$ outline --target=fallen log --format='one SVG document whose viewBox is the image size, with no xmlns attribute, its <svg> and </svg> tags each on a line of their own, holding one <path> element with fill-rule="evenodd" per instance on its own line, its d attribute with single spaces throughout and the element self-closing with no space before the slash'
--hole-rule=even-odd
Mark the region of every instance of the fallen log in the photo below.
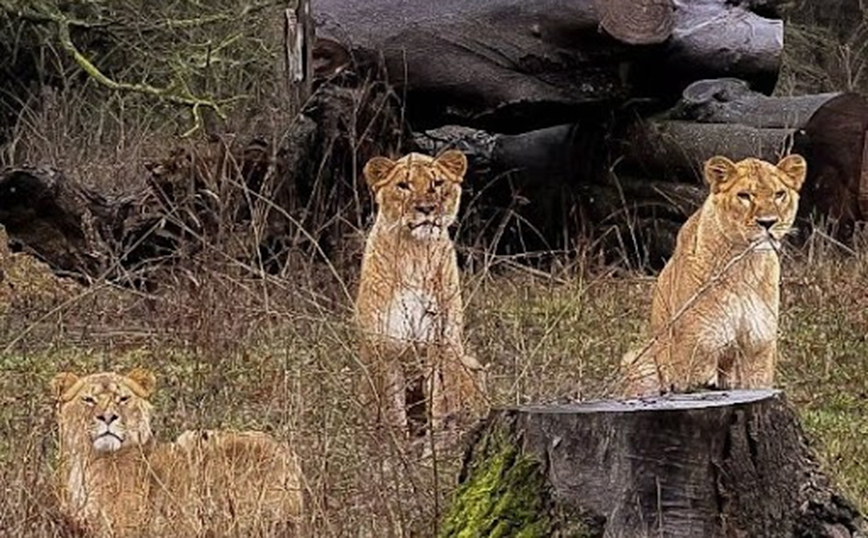
<svg viewBox="0 0 868 538">
<path fill-rule="evenodd" d="M 413 143 L 416 150 L 434 155 L 448 148 L 458 148 L 466 154 L 470 162 L 469 171 L 464 183 L 464 202 L 457 237 L 460 243 L 480 252 L 497 252 L 505 254 L 530 254 L 537 256 L 544 252 L 555 255 L 572 248 L 571 241 L 584 231 L 580 215 L 574 212 L 584 192 L 579 178 L 598 176 L 605 163 L 598 151 L 606 130 L 600 123 L 588 121 L 581 123 L 555 126 L 514 135 L 490 133 L 472 128 L 452 125 L 414 134 Z"/>
<path fill-rule="evenodd" d="M 657 61 L 636 63 L 637 80 L 660 93 L 667 95 L 677 95 L 688 84 L 698 79 L 731 76 L 749 81 L 752 88 L 770 94 L 778 80 L 783 42 L 783 20 L 761 17 L 752 10 L 758 6 L 751 2 L 731 2 L 727 0 L 674 0 L 674 26 L 671 38 L 664 45 L 662 53 Z"/>
<path fill-rule="evenodd" d="M 831 486 L 808 445 L 795 413 L 778 390 L 755 390 L 673 395 L 648 399 L 515 408 L 493 411 L 479 430 L 466 455 L 459 486 L 443 523 L 441 538 L 463 536 L 542 536 L 704 538 L 751 536 L 767 538 L 844 538 L 865 536 L 859 512 Z"/>
<path fill-rule="evenodd" d="M 738 75 L 762 91 L 771 91 L 777 76 L 783 31 L 782 21 L 757 15 L 751 2 L 735 3 L 724 0 L 689 2 L 669 0 L 616 1 L 588 0 L 548 0 L 540 2 L 513 0 L 486 0 L 481 2 L 405 0 L 372 0 L 364 2 L 321 0 L 315 4 L 319 36 L 332 47 L 339 42 L 357 58 L 383 58 L 389 80 L 406 96 L 410 121 L 418 128 L 429 128 L 451 123 L 478 127 L 491 131 L 515 133 L 568 122 L 630 99 L 657 98 L 674 102 L 682 88 L 695 79 L 697 70 L 707 76 Z"/>
<path fill-rule="evenodd" d="M 22 167 L 7 169 L 0 173 L 0 222 L 5 228 L 10 239 L 20 247 L 48 263 L 55 271 L 96 277 L 107 269 L 110 263 L 108 245 L 115 245 L 120 239 L 119 225 L 135 203 L 132 198 L 111 199 L 67 178 L 60 170 L 44 167 Z"/>
</svg>

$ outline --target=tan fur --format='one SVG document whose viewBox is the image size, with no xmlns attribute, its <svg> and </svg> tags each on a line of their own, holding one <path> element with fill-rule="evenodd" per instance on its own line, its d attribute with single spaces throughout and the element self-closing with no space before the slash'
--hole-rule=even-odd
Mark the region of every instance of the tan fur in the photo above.
<svg viewBox="0 0 868 538">
<path fill-rule="evenodd" d="M 243 535 L 258 535 L 292 527 L 302 510 L 301 473 L 296 457 L 288 446 L 260 432 L 187 431 L 174 443 L 159 443 L 154 439 L 150 425 L 152 409 L 148 399 L 155 386 L 154 374 L 137 368 L 125 376 L 113 373 L 97 373 L 80 378 L 73 373 L 60 373 L 51 382 L 57 402 L 60 437 L 60 494 L 63 511 L 75 522 L 99 537 L 156 536 L 222 536 L 239 531 Z"/>
<path fill-rule="evenodd" d="M 806 175 L 806 162 L 799 155 L 790 155 L 776 165 L 753 158 L 734 163 L 724 157 L 715 157 L 706 162 L 704 174 L 711 191 L 703 206 L 691 216 L 679 232 L 674 253 L 658 277 L 653 294 L 650 329 L 651 341 L 645 348 L 628 352 L 622 361 L 626 396 L 637 396 L 672 390 L 682 391 L 703 387 L 732 388 L 765 388 L 773 385 L 777 354 L 780 270 L 779 250 L 781 238 L 791 229 L 798 206 L 798 192 Z M 760 222 L 770 225 L 768 231 Z"/>
<path fill-rule="evenodd" d="M 378 208 L 375 222 L 366 242 L 356 305 L 356 319 L 362 338 L 361 358 L 369 373 L 363 383 L 371 408 L 377 410 L 379 420 L 396 427 L 406 435 L 409 427 L 423 427 L 429 414 L 436 433 L 449 418 L 479 411 L 484 404 L 480 364 L 464 353 L 463 343 L 463 308 L 455 249 L 447 230 L 457 215 L 462 181 L 468 163 L 460 151 L 447 151 L 437 158 L 412 153 L 396 161 L 377 156 L 366 164 L 364 175 L 374 194 Z"/>
</svg>

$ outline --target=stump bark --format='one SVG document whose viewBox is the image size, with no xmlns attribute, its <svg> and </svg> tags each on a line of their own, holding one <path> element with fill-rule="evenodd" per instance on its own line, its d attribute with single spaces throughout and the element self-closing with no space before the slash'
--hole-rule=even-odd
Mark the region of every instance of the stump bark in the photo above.
<svg viewBox="0 0 868 538">
<path fill-rule="evenodd" d="M 491 412 L 468 450 L 458 490 L 444 522 L 442 536 L 536 536 L 710 538 L 760 537 L 864 537 L 863 523 L 855 507 L 835 491 L 821 471 L 793 412 L 780 391 L 756 390 L 671 395 L 657 398 L 507 409 Z"/>
</svg>

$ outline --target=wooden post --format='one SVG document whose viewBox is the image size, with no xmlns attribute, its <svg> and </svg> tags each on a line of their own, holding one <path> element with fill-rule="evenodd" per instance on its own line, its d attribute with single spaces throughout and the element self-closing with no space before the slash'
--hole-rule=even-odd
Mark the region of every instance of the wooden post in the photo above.
<svg viewBox="0 0 868 538">
<path fill-rule="evenodd" d="M 310 96 L 313 76 L 313 52 L 315 36 L 310 0 L 295 0 L 294 7 L 288 6 L 284 11 L 284 45 L 286 73 L 291 105 L 296 111 L 300 110 Z"/>
<path fill-rule="evenodd" d="M 467 454 L 459 488 L 443 524 L 441 538 L 463 536 L 580 536 L 584 538 L 646 537 L 665 538 L 730 538 L 738 537 L 791 538 L 798 535 L 819 538 L 860 536 L 861 516 L 851 504 L 834 491 L 807 444 L 795 413 L 778 390 L 757 390 L 684 394 L 653 398 L 494 410 L 481 428 Z"/>
<path fill-rule="evenodd" d="M 868 131 L 863 134 L 863 149 L 861 163 L 861 177 L 858 197 L 862 220 L 868 219 Z"/>
</svg>

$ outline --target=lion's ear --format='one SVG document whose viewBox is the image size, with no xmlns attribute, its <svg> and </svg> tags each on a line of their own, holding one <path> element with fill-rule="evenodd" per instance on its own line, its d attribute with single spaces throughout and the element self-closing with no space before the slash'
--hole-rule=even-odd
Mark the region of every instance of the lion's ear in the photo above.
<svg viewBox="0 0 868 538">
<path fill-rule="evenodd" d="M 468 167 L 468 162 L 466 156 L 460 150 L 448 150 L 437 156 L 434 163 L 447 171 L 451 179 L 457 183 L 461 183 Z"/>
<path fill-rule="evenodd" d="M 126 374 L 126 378 L 134 383 L 133 389 L 140 397 L 145 398 L 149 397 L 154 391 L 156 384 L 156 377 L 151 371 L 143 368 L 136 368 Z"/>
<path fill-rule="evenodd" d="M 714 156 L 707 160 L 704 167 L 704 177 L 714 194 L 726 189 L 727 183 L 737 178 L 737 169 L 736 164 L 726 157 L 720 156 Z"/>
<path fill-rule="evenodd" d="M 794 153 L 783 158 L 776 166 L 780 170 L 786 175 L 785 183 L 791 188 L 797 191 L 801 188 L 806 177 L 807 167 L 806 160 L 800 155 Z"/>
<path fill-rule="evenodd" d="M 64 396 L 70 388 L 72 388 L 79 379 L 78 375 L 68 372 L 61 372 L 54 376 L 50 382 L 50 387 L 53 397 L 58 401 L 62 401 Z"/>
<path fill-rule="evenodd" d="M 376 192 L 387 182 L 389 175 L 397 164 L 389 158 L 377 156 L 368 161 L 363 170 L 364 176 L 369 187 Z"/>
</svg>

